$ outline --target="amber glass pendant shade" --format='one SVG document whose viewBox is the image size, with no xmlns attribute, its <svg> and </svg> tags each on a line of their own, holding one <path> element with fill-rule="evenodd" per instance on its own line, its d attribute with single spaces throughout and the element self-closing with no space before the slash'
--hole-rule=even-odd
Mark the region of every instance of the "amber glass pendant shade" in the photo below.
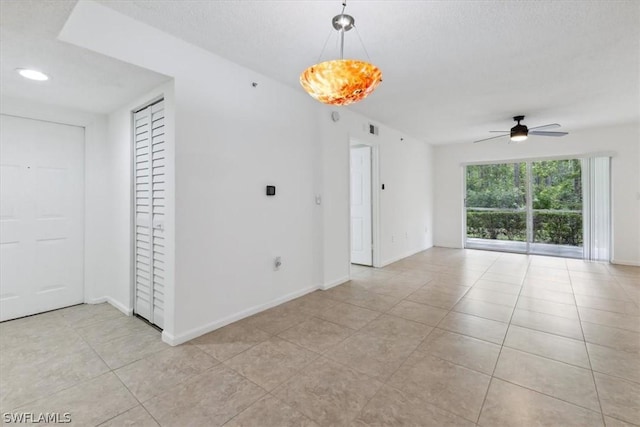
<svg viewBox="0 0 640 427">
<path fill-rule="evenodd" d="M 319 63 L 308 68 L 300 75 L 300 82 L 305 91 L 318 101 L 331 105 L 348 105 L 362 100 L 375 90 L 382 80 L 382 73 L 376 66 L 364 61 L 348 59 L 341 59 Z"/>
<path fill-rule="evenodd" d="M 340 59 L 332 60 L 319 63 L 308 68 L 300 74 L 300 82 L 304 90 L 311 96 L 318 101 L 326 104 L 339 106 L 352 104 L 366 98 L 382 81 L 382 73 L 380 69 L 368 62 L 352 59 L 344 59 L 344 39 L 345 33 L 355 28 L 355 20 L 352 15 L 345 14 L 346 0 L 342 0 L 342 13 L 333 17 L 332 22 L 333 28 L 339 32 L 340 42 Z"/>
</svg>

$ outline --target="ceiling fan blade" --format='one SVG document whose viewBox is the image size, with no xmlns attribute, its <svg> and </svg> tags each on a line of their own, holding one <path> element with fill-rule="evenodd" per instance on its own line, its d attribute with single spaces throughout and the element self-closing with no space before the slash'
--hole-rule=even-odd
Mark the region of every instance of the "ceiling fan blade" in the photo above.
<svg viewBox="0 0 640 427">
<path fill-rule="evenodd" d="M 548 136 L 559 137 L 564 136 L 568 134 L 568 132 L 559 132 L 539 131 L 529 131 L 530 136 L 531 135 Z"/>
<path fill-rule="evenodd" d="M 481 142 L 489 140 L 503 137 L 508 136 L 509 136 L 509 133 L 507 133 L 505 134 L 483 139 L 475 141 L 473 142 L 476 143 Z"/>
<path fill-rule="evenodd" d="M 491 133 L 508 133 L 511 131 L 488 131 Z"/>
<path fill-rule="evenodd" d="M 556 123 L 552 123 L 554 124 L 550 124 L 534 127 L 528 129 L 530 130 L 540 130 L 555 129 L 561 127 L 561 125 Z"/>
</svg>

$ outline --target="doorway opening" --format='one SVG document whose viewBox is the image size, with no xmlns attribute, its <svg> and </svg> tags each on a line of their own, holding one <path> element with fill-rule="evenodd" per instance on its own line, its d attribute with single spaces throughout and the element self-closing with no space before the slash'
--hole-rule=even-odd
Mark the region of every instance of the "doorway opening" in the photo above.
<svg viewBox="0 0 640 427">
<path fill-rule="evenodd" d="M 375 248 L 376 234 L 376 223 L 375 207 L 378 203 L 377 194 L 374 189 L 377 184 L 377 176 L 375 172 L 377 164 L 377 154 L 376 147 L 352 142 L 350 149 L 350 258 L 351 264 L 373 267 L 377 265 Z"/>
<path fill-rule="evenodd" d="M 609 158 L 589 158 L 514 162 L 472 165 L 467 165 L 465 173 L 466 185 L 465 199 L 466 215 L 466 231 L 465 248 L 471 248 L 608 261 L 610 228 L 609 211 Z"/>
</svg>

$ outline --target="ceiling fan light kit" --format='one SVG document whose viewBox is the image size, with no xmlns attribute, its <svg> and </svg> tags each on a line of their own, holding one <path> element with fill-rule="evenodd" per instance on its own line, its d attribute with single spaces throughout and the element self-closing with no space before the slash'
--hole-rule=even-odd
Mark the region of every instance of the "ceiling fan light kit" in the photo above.
<svg viewBox="0 0 640 427">
<path fill-rule="evenodd" d="M 344 13 L 347 1 L 343 1 L 342 13 L 332 19 L 332 27 L 340 33 L 340 59 L 322 62 L 306 69 L 300 76 L 300 83 L 306 92 L 316 100 L 329 105 L 348 105 L 359 101 L 365 98 L 375 90 L 382 80 L 382 73 L 378 67 L 365 61 L 350 59 L 344 59 L 344 33 L 355 27 L 355 21 L 353 17 Z"/>
<path fill-rule="evenodd" d="M 514 142 L 520 142 L 525 141 L 528 137 L 528 128 L 525 126 L 520 124 L 520 121 L 524 119 L 524 116 L 515 116 L 513 119 L 517 121 L 517 125 L 511 128 L 510 133 L 510 140 Z"/>
<path fill-rule="evenodd" d="M 42 72 L 37 70 L 24 68 L 19 68 L 15 70 L 18 74 L 27 79 L 37 81 L 45 81 L 49 80 L 49 76 Z"/>
<path fill-rule="evenodd" d="M 500 135 L 491 137 L 475 141 L 473 142 L 476 143 L 509 136 L 511 142 L 518 143 L 527 140 L 529 135 L 559 137 L 567 135 L 569 132 L 551 132 L 547 130 L 561 127 L 556 123 L 539 126 L 530 129 L 519 122 L 525 119 L 525 115 L 513 116 L 513 120 L 518 123 L 508 131 L 489 131 L 493 133 L 503 133 Z"/>
</svg>

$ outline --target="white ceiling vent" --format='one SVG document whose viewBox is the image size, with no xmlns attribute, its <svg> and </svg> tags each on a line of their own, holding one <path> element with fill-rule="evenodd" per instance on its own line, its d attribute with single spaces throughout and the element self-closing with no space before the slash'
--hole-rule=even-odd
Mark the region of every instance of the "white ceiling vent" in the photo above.
<svg viewBox="0 0 640 427">
<path fill-rule="evenodd" d="M 369 123 L 368 128 L 368 133 L 377 136 L 379 133 L 379 127 L 373 124 Z"/>
</svg>

